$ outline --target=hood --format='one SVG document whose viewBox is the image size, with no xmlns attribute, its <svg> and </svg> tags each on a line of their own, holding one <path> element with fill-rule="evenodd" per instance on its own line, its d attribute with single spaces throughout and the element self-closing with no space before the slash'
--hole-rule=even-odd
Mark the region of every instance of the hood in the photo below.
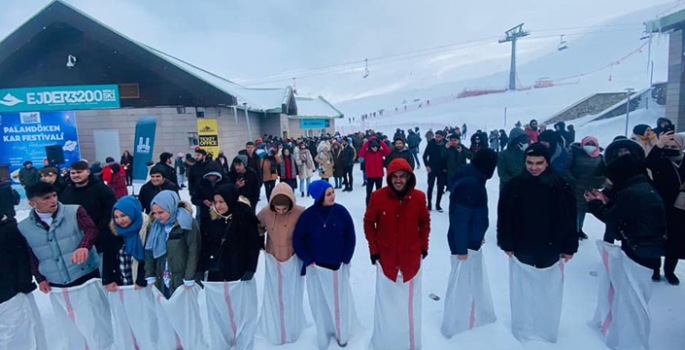
<svg viewBox="0 0 685 350">
<path fill-rule="evenodd" d="M 388 186 L 392 189 L 391 179 L 391 175 L 396 172 L 402 170 L 406 171 L 410 174 L 410 178 L 408 184 L 407 193 L 411 191 L 415 188 L 416 184 L 416 177 L 410 165 L 405 159 L 401 158 L 396 158 L 390 163 L 388 167 L 388 171 L 386 177 L 386 182 Z"/>
<path fill-rule="evenodd" d="M 519 142 L 516 139 L 520 137 L 525 136 L 527 137 L 527 135 L 523 129 L 514 127 L 516 128 L 511 129 L 511 130 L 509 134 L 509 143 L 512 144 L 515 142 Z"/>
<path fill-rule="evenodd" d="M 245 154 L 239 154 L 238 156 L 234 157 L 233 161 L 232 159 L 232 164 L 239 163 L 241 163 L 247 167 L 248 165 L 248 156 Z"/>
<path fill-rule="evenodd" d="M 644 162 L 645 158 L 646 158 L 644 149 L 635 141 L 628 139 L 620 139 L 613 142 L 606 148 L 605 153 L 605 161 L 607 165 L 619 157 L 618 154 L 619 149 L 624 148 L 629 150 L 633 158 L 640 163 Z"/>
<path fill-rule="evenodd" d="M 283 195 L 289 198 L 291 201 L 294 208 L 297 204 L 296 200 L 296 196 L 294 194 L 293 189 L 287 184 L 282 182 L 275 186 L 269 199 L 269 205 L 272 206 L 272 202 L 275 197 L 279 195 Z"/>
<path fill-rule="evenodd" d="M 658 118 L 657 123 L 656 122 L 657 127 L 660 127 L 661 124 L 665 122 L 668 123 L 669 126 L 673 124 L 671 120 L 667 118 L 665 118 L 661 117 L 663 118 Z"/>
<path fill-rule="evenodd" d="M 218 163 L 213 161 L 209 161 L 205 168 L 206 172 L 206 173 L 203 177 L 203 179 L 207 179 L 207 177 L 211 175 L 215 175 L 219 177 L 218 181 L 221 181 L 223 178 L 223 171 Z"/>
<path fill-rule="evenodd" d="M 557 127 L 559 127 L 560 131 L 564 131 L 566 130 L 566 126 L 565 122 L 561 121 L 555 124 L 554 125 L 555 129 Z"/>
</svg>

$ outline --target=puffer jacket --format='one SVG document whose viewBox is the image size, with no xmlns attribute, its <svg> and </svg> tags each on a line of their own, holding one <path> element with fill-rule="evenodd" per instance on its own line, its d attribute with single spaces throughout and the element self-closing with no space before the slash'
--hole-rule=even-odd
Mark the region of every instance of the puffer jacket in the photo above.
<svg viewBox="0 0 685 350">
<path fill-rule="evenodd" d="M 304 211 L 304 207 L 297 205 L 296 198 L 290 186 L 284 183 L 280 183 L 273 190 L 270 200 L 269 205 L 263 208 L 257 216 L 259 220 L 259 231 L 262 236 L 266 235 L 266 252 L 274 256 L 278 261 L 282 262 L 286 261 L 295 254 L 293 243 L 293 235 L 295 227 L 301 215 Z M 285 215 L 277 215 L 272 203 L 273 199 L 279 195 L 287 196 L 292 203 L 292 207 Z"/>
<path fill-rule="evenodd" d="M 363 145 L 359 152 L 359 157 L 364 159 L 364 161 L 367 178 L 382 178 L 384 175 L 384 158 L 390 154 L 390 150 L 386 144 L 382 142 L 378 142 L 379 144 L 379 148 L 376 152 L 370 151 L 370 146 L 371 142 Z"/>
<path fill-rule="evenodd" d="M 578 212 L 586 212 L 587 207 L 584 195 L 585 191 L 600 188 L 604 183 L 606 179 L 603 174 L 605 173 L 605 166 L 604 159 L 602 155 L 592 158 L 581 148 L 579 144 L 573 144 L 571 147 L 570 156 L 564 176 L 573 188 Z"/>
<path fill-rule="evenodd" d="M 408 163 L 402 159 L 397 159 L 390 164 L 386 180 L 388 185 L 372 193 L 371 197 L 364 216 L 364 229 L 371 256 L 376 254 L 380 255 L 379 261 L 386 277 L 394 281 L 397 279 L 398 271 L 401 271 L 405 282 L 413 279 L 420 269 L 423 251 L 427 254 L 429 241 L 430 227 L 430 215 L 427 209 L 426 195 L 421 191 L 416 189 L 416 177 Z M 394 190 L 391 181 L 391 175 L 400 170 L 403 170 L 411 174 L 402 200 Z"/>
</svg>

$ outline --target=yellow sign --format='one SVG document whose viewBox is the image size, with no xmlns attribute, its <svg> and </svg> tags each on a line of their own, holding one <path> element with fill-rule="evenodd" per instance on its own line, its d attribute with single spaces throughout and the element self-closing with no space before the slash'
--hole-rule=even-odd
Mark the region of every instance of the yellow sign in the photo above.
<svg viewBox="0 0 685 350">
<path fill-rule="evenodd" d="M 215 119 L 207 119 L 201 118 L 197 120 L 197 125 L 198 133 L 199 147 L 205 150 L 207 153 L 212 155 L 212 159 L 216 159 L 219 153 L 218 129 L 217 120 Z"/>
</svg>

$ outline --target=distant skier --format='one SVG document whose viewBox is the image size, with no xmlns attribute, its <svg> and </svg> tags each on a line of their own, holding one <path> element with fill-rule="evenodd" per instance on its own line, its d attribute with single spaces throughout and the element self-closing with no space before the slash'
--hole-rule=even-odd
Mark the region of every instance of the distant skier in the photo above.
<svg viewBox="0 0 685 350">
<path fill-rule="evenodd" d="M 462 134 L 462 139 L 466 139 L 467 135 L 468 135 L 467 132 L 467 125 L 464 123 L 462 126 L 461 130 Z"/>
</svg>

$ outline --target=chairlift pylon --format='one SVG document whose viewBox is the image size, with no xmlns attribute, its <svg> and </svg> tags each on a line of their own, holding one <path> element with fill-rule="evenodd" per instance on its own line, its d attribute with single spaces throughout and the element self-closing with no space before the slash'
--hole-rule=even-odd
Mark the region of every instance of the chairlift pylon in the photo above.
<svg viewBox="0 0 685 350">
<path fill-rule="evenodd" d="M 368 59 L 365 59 L 365 69 L 364 73 L 365 73 L 363 77 L 364 79 L 368 77 L 370 73 L 369 69 L 368 68 Z"/>
<path fill-rule="evenodd" d="M 566 40 L 564 40 L 564 35 L 561 35 L 560 39 L 560 43 L 558 46 L 558 51 L 562 51 L 568 49 L 568 45 Z"/>
</svg>

